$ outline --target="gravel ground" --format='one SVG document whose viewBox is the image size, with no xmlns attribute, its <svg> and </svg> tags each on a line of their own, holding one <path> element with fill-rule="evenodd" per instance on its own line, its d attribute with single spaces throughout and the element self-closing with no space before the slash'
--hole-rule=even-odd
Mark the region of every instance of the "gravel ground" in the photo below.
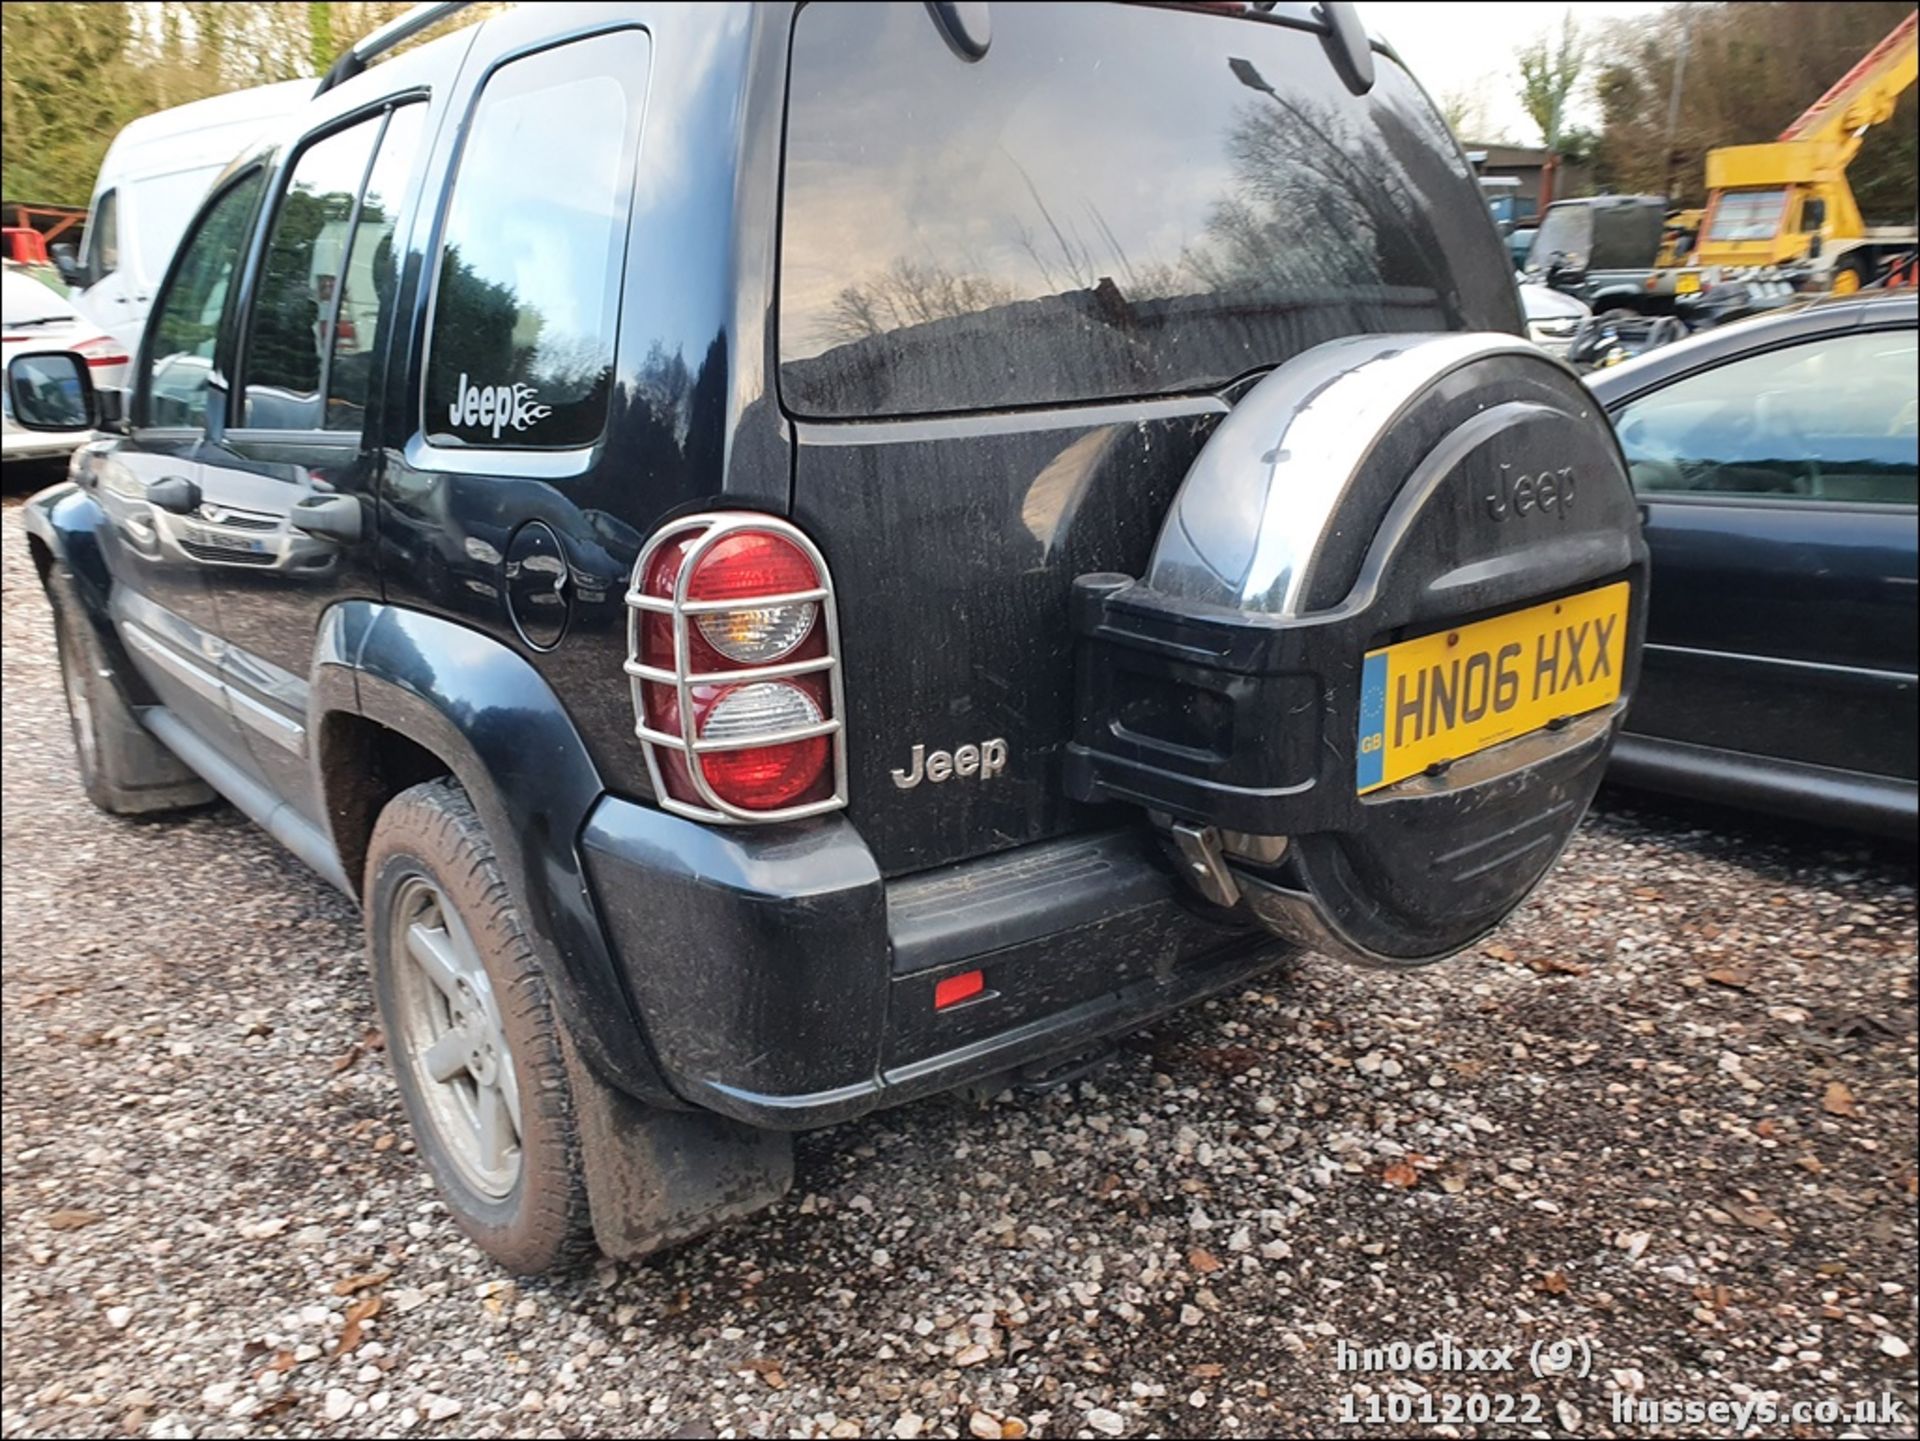
<svg viewBox="0 0 1920 1441">
<path fill-rule="evenodd" d="M 229 808 L 139 823 L 95 814 L 75 784 L 47 617 L 10 505 L 4 572 L 4 1378 L 0 1426 L 6 1435 L 843 1435 L 1696 1434 L 1719 1427 L 1617 1425 L 1612 1399 L 1823 1401 L 1894 1395 L 1908 1419 L 1849 1434 L 1915 1434 L 1915 894 L 1911 855 L 1836 838 L 1628 808 L 1616 801 L 1591 822 L 1544 893 L 1480 952 L 1411 978 L 1316 961 L 1128 1040 L 1118 1062 L 1070 1094 L 934 1100 L 802 1139 L 795 1192 L 768 1215 L 667 1256 L 555 1283 L 506 1280 L 450 1225 L 425 1181 L 383 1059 L 353 909 Z M 1340 1372 L 1339 1349 L 1446 1336 L 1464 1351 L 1513 1346 L 1519 1372 L 1394 1377 Z M 1541 1412 L 1508 1425 L 1340 1425 L 1408 1404 L 1424 1387 L 1435 1407 L 1507 1393 Z M 1528 1353 L 1556 1340 L 1575 1343 L 1577 1375 L 1533 1379 Z"/>
</svg>

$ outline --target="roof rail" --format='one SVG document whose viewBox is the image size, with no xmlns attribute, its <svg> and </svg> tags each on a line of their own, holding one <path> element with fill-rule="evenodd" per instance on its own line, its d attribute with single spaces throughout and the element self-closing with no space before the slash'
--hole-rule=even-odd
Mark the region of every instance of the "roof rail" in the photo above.
<svg viewBox="0 0 1920 1441">
<path fill-rule="evenodd" d="M 340 55 L 321 80 L 315 93 L 316 97 L 362 72 L 372 59 L 466 8 L 471 0 L 442 0 L 442 3 L 418 3 L 401 15 L 367 34 Z"/>
</svg>

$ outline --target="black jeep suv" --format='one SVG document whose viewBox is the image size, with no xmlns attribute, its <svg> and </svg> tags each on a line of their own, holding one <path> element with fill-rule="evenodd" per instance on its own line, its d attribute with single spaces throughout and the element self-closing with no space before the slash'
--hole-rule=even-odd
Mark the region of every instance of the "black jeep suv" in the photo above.
<svg viewBox="0 0 1920 1441">
<path fill-rule="evenodd" d="M 363 906 L 373 983 L 420 1148 L 456 1218 L 505 1266 L 531 1271 L 600 1247 L 635 1255 L 764 1205 L 790 1182 L 790 1133 L 963 1084 L 1069 1076 L 1115 1034 L 1308 949 L 1389 967 L 1425 963 L 1482 937 L 1540 881 L 1588 805 L 1634 681 L 1645 600 L 1645 548 L 1614 434 L 1571 372 L 1522 343 L 1512 274 L 1469 167 L 1420 88 L 1342 5 L 823 4 L 526 5 L 368 64 L 449 6 L 407 17 L 342 59 L 294 126 L 237 160 L 202 203 L 157 298 L 129 397 L 92 396 L 74 356 L 26 355 L 8 379 L 21 424 L 69 423 L 85 404 L 104 430 L 28 511 L 32 552 L 52 598 L 84 786 L 120 814 L 227 797 Z"/>
</svg>

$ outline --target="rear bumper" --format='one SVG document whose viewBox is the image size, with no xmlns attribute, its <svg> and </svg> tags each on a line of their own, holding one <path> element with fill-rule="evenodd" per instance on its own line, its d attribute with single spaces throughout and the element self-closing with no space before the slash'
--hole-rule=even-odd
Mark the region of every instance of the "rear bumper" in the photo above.
<svg viewBox="0 0 1920 1441">
<path fill-rule="evenodd" d="M 1286 947 L 1264 931 L 1219 923 L 1195 911 L 1148 839 L 1131 831 L 1072 837 L 887 883 L 851 824 L 837 817 L 775 836 L 717 830 L 608 797 L 592 813 L 581 841 L 594 896 L 668 1082 L 685 1100 L 750 1124 L 788 1130 L 823 1125 L 1068 1054 L 1256 974 L 1284 956 Z M 932 1000 L 938 980 L 978 967 L 986 986 L 979 998 L 937 1013 Z"/>
</svg>

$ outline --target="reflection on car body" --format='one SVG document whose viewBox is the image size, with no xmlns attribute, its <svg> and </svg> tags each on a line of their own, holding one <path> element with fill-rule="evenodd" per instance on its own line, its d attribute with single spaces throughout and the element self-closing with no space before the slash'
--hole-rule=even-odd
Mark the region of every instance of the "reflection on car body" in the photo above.
<svg viewBox="0 0 1920 1441">
<path fill-rule="evenodd" d="M 1614 418 L 1646 516 L 1655 577 L 1644 681 L 1614 763 L 1615 776 L 1641 784 L 1912 836 L 1920 746 L 1916 672 L 1916 448 L 1920 443 L 1920 398 L 1916 398 L 1916 300 L 1909 294 L 1824 302 L 1711 331 L 1588 378 Z"/>
</svg>

